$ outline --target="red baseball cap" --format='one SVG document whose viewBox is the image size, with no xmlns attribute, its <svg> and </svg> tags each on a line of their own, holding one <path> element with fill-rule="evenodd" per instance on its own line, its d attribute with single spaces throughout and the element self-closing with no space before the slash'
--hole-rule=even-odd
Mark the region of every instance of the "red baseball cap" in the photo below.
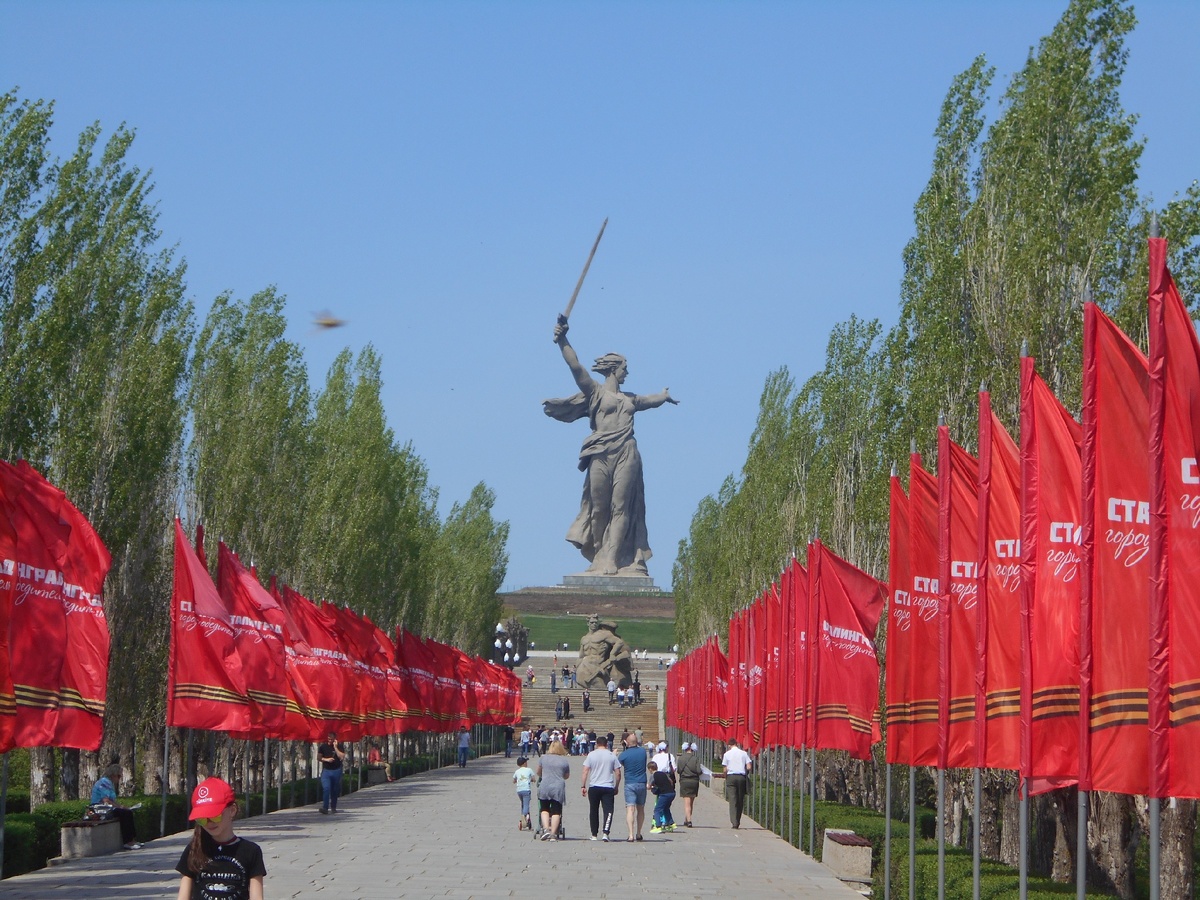
<svg viewBox="0 0 1200 900">
<path fill-rule="evenodd" d="M 226 808 L 235 802 L 235 795 L 230 785 L 220 778 L 210 777 L 199 783 L 192 793 L 192 809 L 188 820 L 194 820 L 200 818 L 215 818 L 220 816 Z"/>
</svg>

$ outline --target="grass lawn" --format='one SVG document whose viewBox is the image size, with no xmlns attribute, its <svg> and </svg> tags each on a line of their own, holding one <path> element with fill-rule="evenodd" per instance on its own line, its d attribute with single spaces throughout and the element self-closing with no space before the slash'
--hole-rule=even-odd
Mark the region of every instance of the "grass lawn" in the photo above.
<svg viewBox="0 0 1200 900">
<path fill-rule="evenodd" d="M 520 617 L 520 621 L 530 630 L 530 640 L 536 643 L 538 650 L 562 649 L 565 642 L 568 652 L 577 652 L 580 638 L 587 632 L 586 616 L 550 616 L 527 614 Z M 623 619 L 618 621 L 618 634 L 634 649 L 646 649 L 653 653 L 667 653 L 675 643 L 674 625 L 673 621 L 662 619 Z"/>
</svg>

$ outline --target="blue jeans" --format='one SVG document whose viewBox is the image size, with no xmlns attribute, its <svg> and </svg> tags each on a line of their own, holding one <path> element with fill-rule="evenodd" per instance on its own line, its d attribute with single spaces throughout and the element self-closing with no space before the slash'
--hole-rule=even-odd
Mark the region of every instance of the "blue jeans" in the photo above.
<svg viewBox="0 0 1200 900">
<path fill-rule="evenodd" d="M 521 804 L 521 815 L 528 818 L 530 811 L 530 803 L 531 791 L 521 791 L 517 793 Z"/>
<path fill-rule="evenodd" d="M 338 799 L 340 795 L 343 772 L 340 768 L 335 770 L 323 769 L 321 774 L 322 796 L 322 810 L 330 809 L 336 812 Z"/>
<path fill-rule="evenodd" d="M 674 821 L 672 816 L 670 807 L 675 797 L 675 792 L 661 793 L 657 795 L 653 816 L 654 823 L 661 828 L 674 825 Z"/>
<path fill-rule="evenodd" d="M 458 747 L 458 763 L 459 767 L 465 767 L 468 759 L 469 751 L 469 747 Z"/>
</svg>

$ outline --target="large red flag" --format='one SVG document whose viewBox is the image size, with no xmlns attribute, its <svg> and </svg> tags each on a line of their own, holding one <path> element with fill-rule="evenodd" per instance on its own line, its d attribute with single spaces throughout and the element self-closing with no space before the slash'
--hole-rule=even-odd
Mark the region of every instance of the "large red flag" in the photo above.
<svg viewBox="0 0 1200 900">
<path fill-rule="evenodd" d="M 795 749 L 809 746 L 809 727 L 811 719 L 810 690 L 810 646 L 809 635 L 811 627 L 809 614 L 810 604 L 809 575 L 807 569 L 794 557 L 790 563 L 784 601 L 788 609 L 789 628 L 788 633 L 787 655 L 790 661 L 789 684 L 790 698 L 788 704 L 791 714 L 791 729 L 787 739 L 787 744 Z"/>
<path fill-rule="evenodd" d="M 174 585 L 172 602 L 170 650 L 169 654 L 167 724 L 172 727 L 241 732 L 250 728 L 250 713 L 244 673 L 236 647 L 230 613 L 211 578 L 185 536 L 180 521 L 175 519 Z"/>
<path fill-rule="evenodd" d="M 14 748 L 14 736 L 16 705 L 10 664 L 9 627 L 13 602 L 16 593 L 17 553 L 17 533 L 9 518 L 8 505 L 4 500 L 4 483 L 0 479 L 0 754 Z"/>
<path fill-rule="evenodd" d="M 288 697 L 285 644 L 285 619 L 275 600 L 222 541 L 218 543 L 218 590 L 229 611 L 235 642 L 242 665 L 251 712 L 251 728 L 233 736 L 244 739 L 257 739 L 282 736 L 284 730 Z"/>
<path fill-rule="evenodd" d="M 977 672 L 976 735 L 977 767 L 1018 769 L 1020 761 L 1020 458 L 1017 446 L 991 408 L 989 393 L 981 390 L 979 410 L 979 553 L 980 557 L 978 623 L 981 652 Z"/>
<path fill-rule="evenodd" d="M 730 709 L 730 663 L 727 656 L 721 650 L 715 635 L 712 640 L 711 663 L 712 685 L 712 698 L 708 705 L 708 729 L 703 736 L 714 739 L 725 739 L 731 726 Z"/>
<path fill-rule="evenodd" d="M 345 650 L 331 616 L 302 595 L 285 585 L 281 593 L 283 604 L 311 652 L 311 657 L 296 656 L 297 671 L 308 686 L 308 692 L 315 704 L 308 715 L 314 729 L 309 739 L 318 740 L 332 730 L 344 739 L 354 739 L 360 726 L 355 705 L 355 667 Z"/>
<path fill-rule="evenodd" d="M 361 711 L 363 734 L 382 734 L 388 732 L 388 680 L 387 671 L 390 662 L 385 649 L 376 642 L 373 624 L 349 609 L 327 603 L 323 606 L 333 618 L 343 645 L 355 666 L 355 683 L 356 707 Z"/>
<path fill-rule="evenodd" d="M 1033 793 L 1073 783 L 1079 774 L 1079 636 L 1081 576 L 1080 534 L 1081 498 L 1080 427 L 1037 374 L 1031 356 L 1021 360 L 1021 431 L 1020 436 L 1022 497 L 1021 610 L 1021 775 L 1031 781 Z"/>
<path fill-rule="evenodd" d="M 763 645 L 764 649 L 764 746 L 776 746 L 782 743 L 782 717 L 785 706 L 783 699 L 784 684 L 782 659 L 783 639 L 782 605 L 779 584 L 772 584 L 766 593 L 764 618 L 765 624 Z"/>
<path fill-rule="evenodd" d="M 817 706 L 815 746 L 819 749 L 847 750 L 854 759 L 870 759 L 872 744 L 879 740 L 879 666 L 874 641 L 886 594 L 885 585 L 829 551 L 819 540 L 809 545 L 809 577 L 816 585 L 818 637 L 814 645 Z"/>
<path fill-rule="evenodd" d="M 1200 444 L 1200 346 L 1193 323 L 1167 267 L 1167 241 L 1159 238 L 1149 239 L 1149 318 L 1152 492 L 1151 503 L 1151 655 L 1149 675 L 1150 796 L 1200 797 L 1200 755 L 1195 750 L 1200 733 L 1200 466 L 1197 461 Z"/>
<path fill-rule="evenodd" d="M 911 604 L 909 565 L 909 502 L 898 477 L 894 473 L 890 480 L 889 543 L 889 603 L 887 627 L 885 682 L 887 735 L 886 762 L 896 764 L 912 764 L 913 753 L 912 746 L 913 711 L 911 706 L 913 609 Z"/>
<path fill-rule="evenodd" d="M 1084 321 L 1083 438 L 1083 601 L 1081 605 L 1081 699 L 1089 719 L 1082 731 L 1080 788 L 1144 795 L 1148 789 L 1148 737 L 1147 720 L 1149 580 L 1148 544 L 1149 540 L 1148 367 L 1142 352 L 1093 304 L 1087 303 Z"/>
<path fill-rule="evenodd" d="M 314 655 L 284 601 L 278 589 L 275 576 L 270 579 L 269 592 L 283 620 L 285 667 L 287 679 L 287 706 L 281 739 L 307 741 L 320 728 L 316 721 L 319 717 L 319 701 L 310 683 L 317 678 L 321 662 Z"/>
<path fill-rule="evenodd" d="M 948 710 L 939 745 L 939 768 L 970 767 L 977 764 L 975 745 L 975 716 L 977 661 L 980 654 L 977 614 L 978 581 L 978 466 L 976 460 L 949 438 L 948 425 L 938 427 L 939 450 L 938 479 L 939 507 L 939 633 L 941 653 L 942 695 L 948 699 Z"/>
<path fill-rule="evenodd" d="M 753 754 L 763 746 L 763 734 L 765 719 L 766 691 L 765 679 L 766 635 L 766 613 L 767 595 L 765 591 L 748 609 L 747 614 L 749 655 L 747 672 L 749 745 L 744 749 Z"/>
<path fill-rule="evenodd" d="M 909 560 L 911 619 L 911 683 L 909 701 L 912 717 L 912 765 L 938 765 L 941 712 L 942 686 L 948 687 L 948 676 L 943 686 L 943 661 L 940 653 L 939 624 L 938 492 L 936 480 L 922 466 L 918 455 L 914 454 L 910 460 L 909 511 Z"/>
<path fill-rule="evenodd" d="M 727 659 L 729 664 L 729 704 L 730 722 L 726 739 L 733 738 L 741 742 L 748 740 L 746 703 L 747 697 L 745 623 L 745 609 L 735 613 L 729 622 Z"/>
<path fill-rule="evenodd" d="M 0 480 L 4 481 L 3 502 L 16 535 L 15 591 L 9 629 L 10 657 L 16 705 L 15 746 L 54 746 L 96 750 L 102 741 L 110 640 L 102 598 L 103 584 L 112 559 L 92 526 L 59 489 L 50 484 L 24 460 L 15 465 L 0 461 Z"/>
<path fill-rule="evenodd" d="M 422 716 L 420 727 L 424 730 L 436 731 L 442 726 L 437 713 L 438 702 L 435 687 L 437 662 L 419 636 L 405 629 L 398 629 L 396 645 L 398 665 L 402 674 L 408 678 L 419 699 L 418 707 Z"/>
</svg>

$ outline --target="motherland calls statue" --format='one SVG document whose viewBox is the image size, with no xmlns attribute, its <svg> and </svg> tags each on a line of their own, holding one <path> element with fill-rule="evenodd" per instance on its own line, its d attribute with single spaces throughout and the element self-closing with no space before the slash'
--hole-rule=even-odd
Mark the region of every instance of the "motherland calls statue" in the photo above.
<svg viewBox="0 0 1200 900">
<path fill-rule="evenodd" d="M 634 413 L 677 401 L 670 396 L 668 388 L 658 394 L 637 395 L 620 390 L 628 372 L 626 359 L 612 352 L 595 360 L 592 370 L 604 377 L 603 382 L 593 378 L 583 367 L 567 339 L 568 323 L 565 316 L 560 316 L 553 335 L 581 392 L 569 398 L 543 401 L 545 414 L 565 423 L 588 417 L 592 431 L 580 450 L 579 468 L 585 475 L 580 512 L 566 534 L 566 539 L 578 548 L 590 564 L 584 574 L 603 576 L 648 576 L 646 562 L 652 554 L 647 537 L 642 463 L 633 431 Z"/>
<path fill-rule="evenodd" d="M 581 637 L 576 677 L 581 686 L 590 690 L 604 691 L 610 678 L 620 686 L 629 686 L 632 682 L 631 652 L 627 643 L 617 635 L 615 623 L 600 620 L 599 615 L 594 614 L 588 617 L 588 633 Z"/>
</svg>

